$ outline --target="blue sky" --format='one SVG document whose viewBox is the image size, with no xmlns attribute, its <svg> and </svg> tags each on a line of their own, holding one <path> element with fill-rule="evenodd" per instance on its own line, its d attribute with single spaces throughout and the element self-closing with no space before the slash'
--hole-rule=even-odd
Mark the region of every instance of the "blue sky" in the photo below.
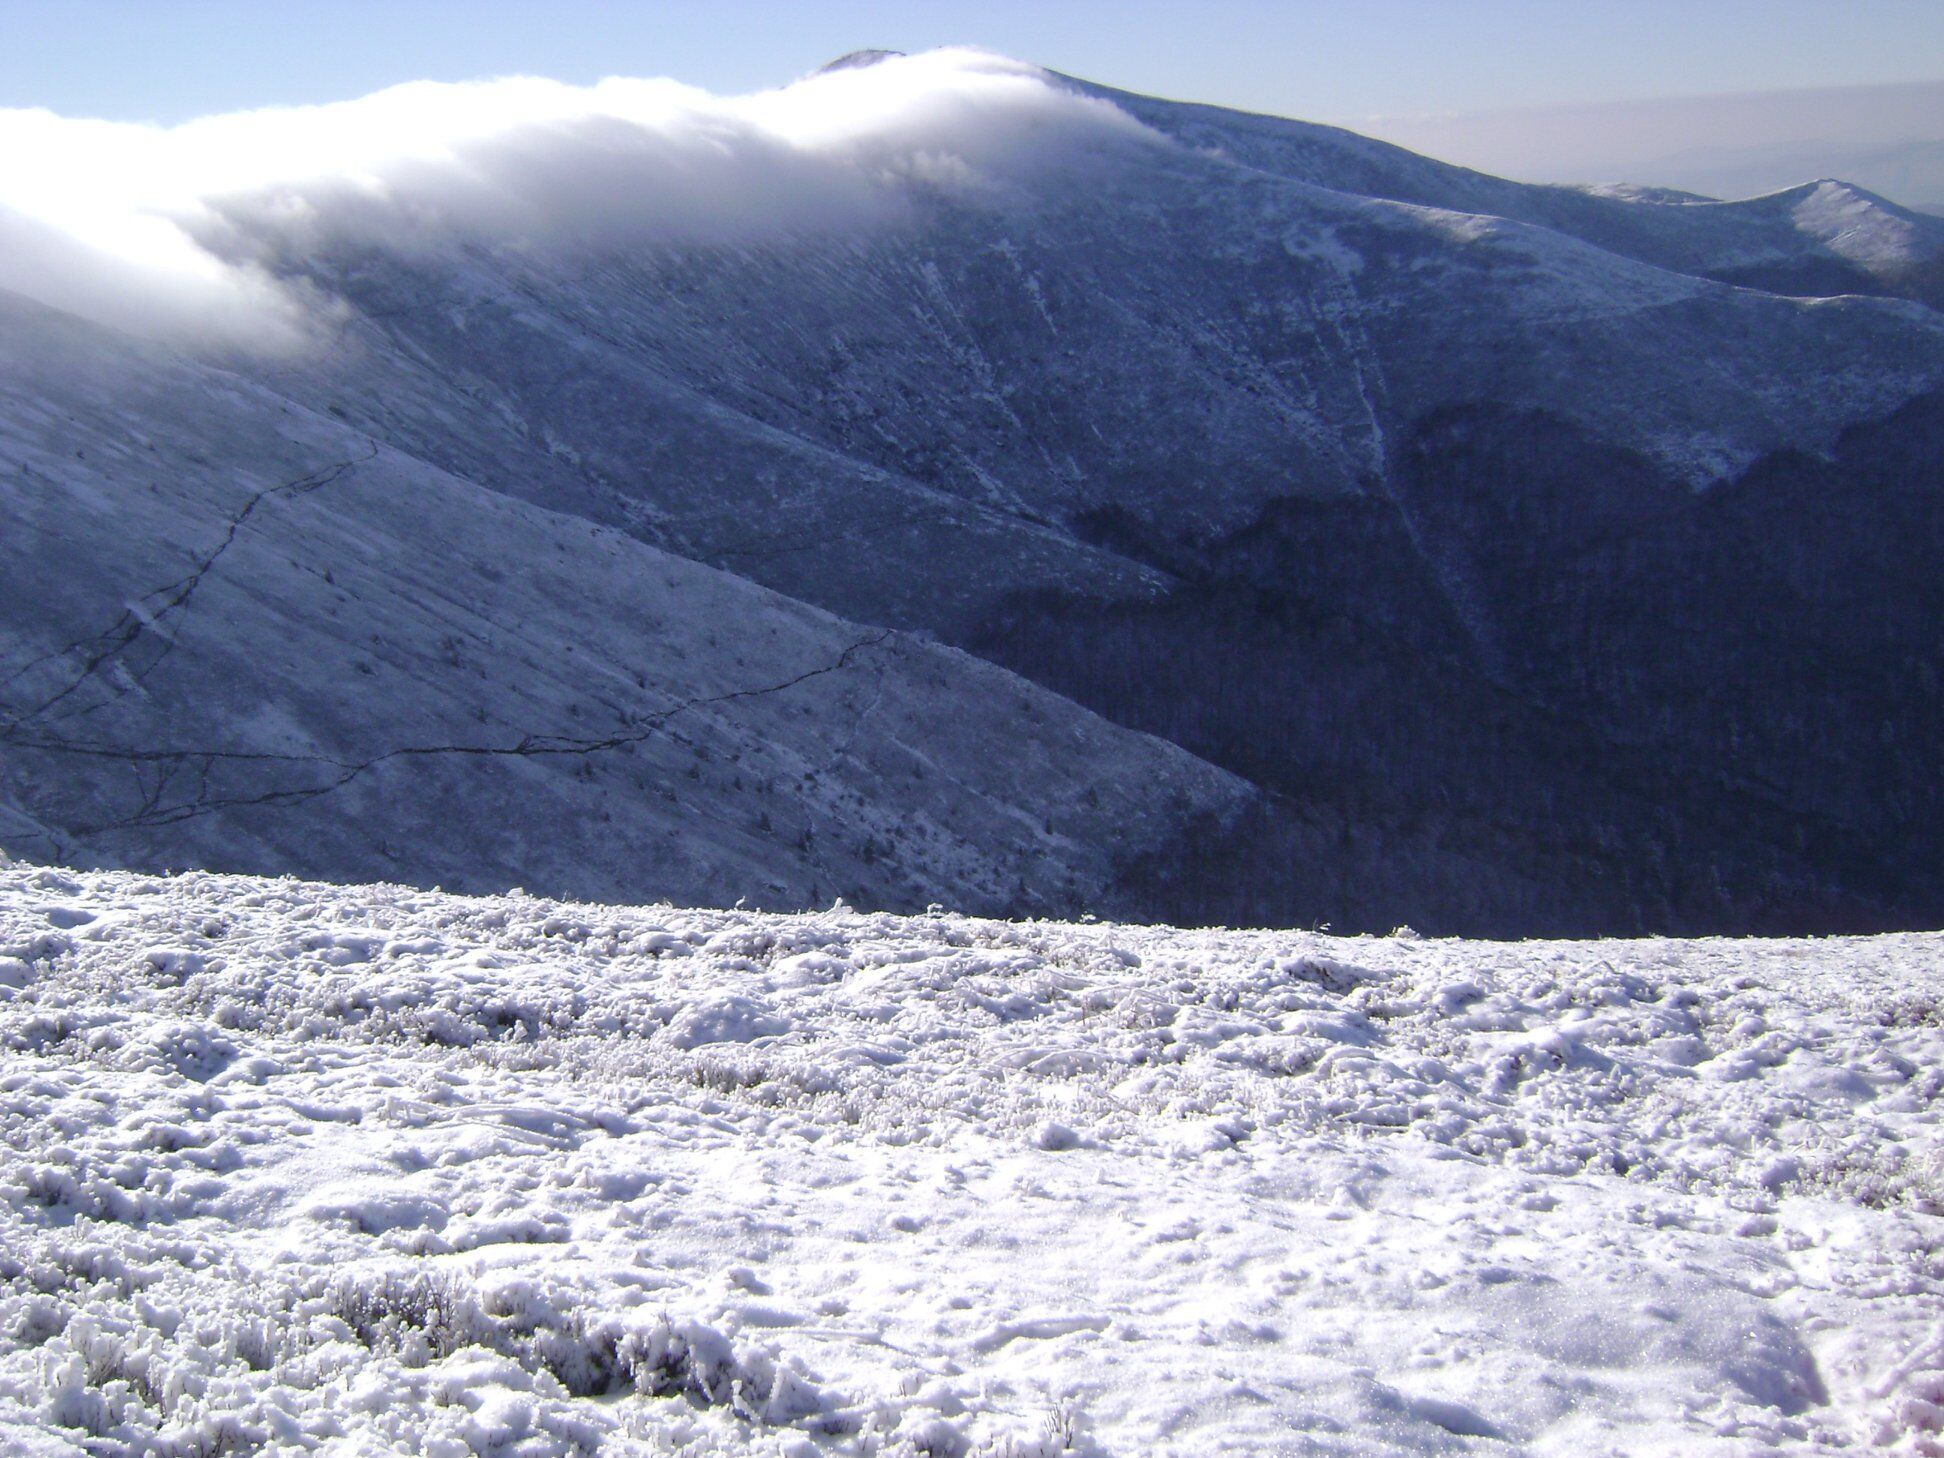
<svg viewBox="0 0 1944 1458">
<path fill-rule="evenodd" d="M 681 4 L 615 0 L 0 0 L 0 106 L 44 106 L 68 114 L 165 121 L 266 104 L 342 99 L 397 82 L 531 72 L 579 82 L 608 74 L 669 75 L 723 92 L 777 85 L 852 47 L 973 43 L 1128 88 L 1308 117 L 1413 114 L 1787 88 L 1944 79 L 1944 4 L 1936 0 L 1627 0 L 1610 4 L 1565 0 L 1164 0 L 987 0 L 980 4 L 854 0 L 694 0 Z"/>
</svg>

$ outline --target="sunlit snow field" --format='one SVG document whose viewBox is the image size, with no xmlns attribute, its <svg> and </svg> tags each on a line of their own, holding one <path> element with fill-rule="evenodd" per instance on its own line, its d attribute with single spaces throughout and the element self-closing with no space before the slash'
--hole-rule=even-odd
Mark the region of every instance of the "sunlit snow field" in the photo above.
<svg viewBox="0 0 1944 1458">
<path fill-rule="evenodd" d="M 1509 1452 L 1719 1454 L 1826 1447 L 1935 1452 L 1944 1393 L 1943 938 L 1506 944 L 823 913 L 793 916 L 586 905 L 203 875 L 92 874 L 12 864 L 0 876 L 0 1452 L 853 1453 L 959 1455 Z"/>
</svg>

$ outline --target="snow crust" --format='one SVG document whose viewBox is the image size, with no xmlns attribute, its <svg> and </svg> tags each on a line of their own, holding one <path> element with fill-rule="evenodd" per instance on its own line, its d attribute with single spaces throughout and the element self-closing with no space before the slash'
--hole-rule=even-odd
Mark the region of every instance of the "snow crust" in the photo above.
<svg viewBox="0 0 1944 1458">
<path fill-rule="evenodd" d="M 1759 942 L 1486 943 L 827 913 L 780 917 L 196 875 L 162 878 L 8 865 L 0 877 L 0 1448 L 15 1452 L 1139 1454 L 1464 1452 L 1733 1454 L 1884 1447 L 1935 1453 L 1944 1405 L 1944 1187 L 1937 1122 L 1944 1071 L 1943 936 Z"/>
</svg>

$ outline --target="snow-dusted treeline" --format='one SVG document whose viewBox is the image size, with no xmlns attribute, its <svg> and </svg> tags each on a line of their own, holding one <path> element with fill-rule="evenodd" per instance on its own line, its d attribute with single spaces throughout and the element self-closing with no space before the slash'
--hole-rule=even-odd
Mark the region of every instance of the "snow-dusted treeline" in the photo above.
<svg viewBox="0 0 1944 1458">
<path fill-rule="evenodd" d="M 1944 1058 L 1940 936 L 1811 941 L 1491 943 L 827 913 L 791 916 L 591 905 L 195 875 L 166 878 L 11 865 L 0 878 L 0 1444 L 23 1454 L 272 1452 L 1091 1454 L 1530 1452 L 1719 1454 L 1866 1447 L 1935 1452 L 1944 1400 L 1944 1182 L 1936 1131 Z"/>
</svg>

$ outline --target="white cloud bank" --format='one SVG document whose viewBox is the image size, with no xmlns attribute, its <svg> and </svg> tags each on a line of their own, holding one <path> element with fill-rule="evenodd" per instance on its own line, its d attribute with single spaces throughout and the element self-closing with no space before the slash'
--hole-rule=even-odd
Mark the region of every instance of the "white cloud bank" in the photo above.
<svg viewBox="0 0 1944 1458">
<path fill-rule="evenodd" d="M 819 73 L 780 90 L 723 98 L 672 81 L 613 78 L 585 88 L 529 77 L 460 84 L 410 83 L 350 102 L 213 116 L 172 127 L 63 118 L 43 110 L 0 110 L 0 287 L 101 322 L 165 338 L 282 348 L 299 347 L 331 304 L 276 277 L 274 255 L 350 234 L 409 249 L 463 237 L 516 246 L 595 246 L 638 238 L 745 239 L 780 232 L 870 226 L 891 218 L 913 182 L 990 195 L 1022 166 L 1043 164 L 1078 147 L 1147 134 L 1117 108 L 1058 87 L 1039 69 L 972 50 L 944 50 Z"/>
</svg>

